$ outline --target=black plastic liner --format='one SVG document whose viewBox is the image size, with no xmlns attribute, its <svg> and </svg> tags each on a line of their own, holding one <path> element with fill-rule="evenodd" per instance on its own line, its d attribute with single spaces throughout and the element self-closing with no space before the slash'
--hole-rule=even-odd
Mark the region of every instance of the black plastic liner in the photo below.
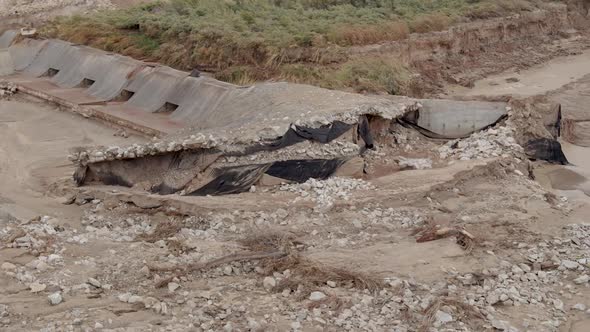
<svg viewBox="0 0 590 332">
<path fill-rule="evenodd" d="M 554 138 L 559 138 L 561 135 L 562 110 L 561 104 L 560 104 L 559 104 L 555 106 L 555 114 L 554 121 L 553 121 L 545 126 L 551 134 L 552 134 Z"/>
<path fill-rule="evenodd" d="M 323 160 L 321 159 L 313 159 L 309 160 L 293 160 L 281 161 L 273 163 L 266 172 L 266 174 L 279 178 L 295 182 L 302 183 L 310 179 L 311 178 L 324 180 L 333 175 L 336 171 L 346 160 L 342 159 Z"/>
<path fill-rule="evenodd" d="M 263 164 L 261 165 L 253 165 L 230 167 L 217 170 L 215 173 L 217 177 L 213 180 L 197 190 L 187 194 L 187 196 L 195 196 L 218 195 L 234 194 L 249 191 L 252 186 L 258 181 L 270 164 Z"/>
<path fill-rule="evenodd" d="M 332 176 L 347 159 L 311 159 L 307 160 L 296 160 L 280 161 L 268 164 L 242 166 L 223 168 L 215 171 L 216 178 L 197 190 L 187 194 L 189 196 L 222 195 L 241 193 L 247 191 L 265 174 L 288 181 L 302 183 L 312 178 L 324 180 Z"/>
<path fill-rule="evenodd" d="M 558 164 L 565 165 L 569 164 L 569 162 L 564 154 L 562 150 L 561 144 L 557 141 L 553 139 L 543 138 L 530 140 L 525 146 L 525 151 L 528 157 L 534 160 L 544 160 L 549 162 Z"/>
<path fill-rule="evenodd" d="M 365 148 L 368 149 L 373 149 L 374 147 L 374 141 L 371 132 L 368 118 L 364 115 L 360 117 L 357 132 L 358 136 L 365 142 Z"/>
<path fill-rule="evenodd" d="M 204 181 L 212 177 L 198 178 L 205 170 L 214 175 L 213 179 L 205 185 L 187 194 L 192 196 L 219 195 L 246 192 L 265 174 L 291 182 L 304 182 L 311 178 L 326 179 L 333 175 L 348 159 L 309 159 L 280 161 L 257 165 L 236 166 L 217 169 L 209 168 L 219 156 L 240 156 L 252 154 L 261 151 L 271 151 L 283 148 L 308 140 L 324 144 L 331 142 L 352 130 L 354 126 L 341 121 L 335 121 L 330 124 L 316 128 L 292 125 L 283 136 L 273 141 L 252 146 L 238 153 L 222 153 L 216 150 L 203 149 L 170 153 L 133 159 L 126 159 L 100 162 L 78 168 L 74 177 L 79 186 L 92 182 L 129 187 L 142 184 L 148 186 L 151 193 L 166 195 L 195 188 L 191 183 L 195 180 Z M 364 141 L 365 147 L 370 149 L 374 147 L 369 118 L 365 116 L 360 116 L 356 131 L 357 139 Z"/>
<path fill-rule="evenodd" d="M 239 155 L 246 155 L 262 151 L 269 151 L 281 149 L 304 141 L 309 140 L 325 144 L 337 139 L 351 129 L 353 125 L 347 124 L 340 121 L 335 121 L 328 125 L 317 128 L 314 128 L 292 125 L 285 134 L 273 142 L 250 147 L 246 149 L 245 153 Z"/>
</svg>

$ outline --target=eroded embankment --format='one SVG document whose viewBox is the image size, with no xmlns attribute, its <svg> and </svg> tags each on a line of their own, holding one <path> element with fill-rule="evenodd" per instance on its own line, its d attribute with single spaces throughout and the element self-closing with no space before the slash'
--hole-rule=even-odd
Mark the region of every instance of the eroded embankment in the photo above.
<svg viewBox="0 0 590 332">
<path fill-rule="evenodd" d="M 244 192 L 256 187 L 294 182 L 301 183 L 313 178 L 324 179 L 332 176 L 365 177 L 376 168 L 375 155 L 386 155 L 403 168 L 418 169 L 447 165 L 448 160 L 500 156 L 501 150 L 511 151 L 521 159 L 545 160 L 560 164 L 568 163 L 557 140 L 560 126 L 559 106 L 543 100 L 513 100 L 510 104 L 429 100 L 428 107 L 421 106 L 391 119 L 376 115 L 361 114 L 354 123 L 335 122 L 317 127 L 292 126 L 284 135 L 249 145 L 233 144 L 229 141 L 206 148 L 189 140 L 182 141 L 166 138 L 159 142 L 127 147 L 115 147 L 79 151 L 71 158 L 81 165 L 77 177 L 80 184 L 100 183 L 126 186 L 161 194 L 178 193 L 188 195 L 214 195 Z M 407 135 L 414 136 L 414 149 L 420 150 L 427 159 L 407 159 L 399 147 L 405 144 L 399 140 Z M 438 129 L 455 124 L 465 125 L 470 119 L 472 126 L 463 127 L 467 138 L 449 141 L 453 136 L 446 136 Z M 431 116 L 441 110 L 446 117 Z M 486 115 L 475 120 L 478 111 Z M 501 147 L 498 152 L 493 152 L 496 144 Z M 495 107 L 498 112 L 491 118 Z"/>
<path fill-rule="evenodd" d="M 81 32 L 76 29 L 75 22 L 60 24 L 48 30 L 51 36 L 87 43 L 105 49 L 114 49 L 132 56 L 152 59 L 185 70 L 196 68 L 213 71 L 217 78 L 235 83 L 284 79 L 294 82 L 343 89 L 352 89 L 358 92 L 392 93 L 422 97 L 440 92 L 443 83 L 456 82 L 467 85 L 480 75 L 505 69 L 513 65 L 522 66 L 547 59 L 562 51 L 553 47 L 553 41 L 573 32 L 567 7 L 563 4 L 543 3 L 530 7 L 516 15 L 490 20 L 480 20 L 459 24 L 444 31 L 424 34 L 415 33 L 400 41 L 356 47 L 338 46 L 325 41 L 317 47 L 313 41 L 307 46 L 296 46 L 268 48 L 265 40 L 249 43 L 239 43 L 230 39 L 225 43 L 216 41 L 206 42 L 198 38 L 197 27 L 187 30 L 192 39 L 177 36 L 177 32 L 164 33 L 165 27 L 156 25 L 150 30 L 151 22 L 134 25 L 132 32 L 124 29 L 113 29 L 106 32 L 100 31 L 93 25 L 83 27 Z M 150 41 L 155 50 L 146 51 L 136 41 L 136 33 Z M 400 67 L 400 63 L 407 65 L 424 77 L 415 77 Z M 527 51 L 530 47 L 535 49 L 534 55 Z M 141 14 L 151 15 L 148 10 Z"/>
<path fill-rule="evenodd" d="M 78 112 L 134 128 L 143 128 L 169 136 L 161 141 L 140 145 L 77 150 L 70 158 L 80 165 L 75 177 L 78 184 L 97 183 L 138 187 L 160 194 L 180 193 L 192 195 L 225 194 L 245 191 L 257 184 L 271 184 L 283 182 L 304 182 L 311 178 L 323 179 L 335 175 L 362 176 L 368 166 L 359 156 L 368 149 L 390 144 L 396 134 L 396 125 L 409 127 L 430 138 L 445 139 L 461 138 L 495 124 L 507 115 L 506 103 L 439 100 L 418 100 L 402 97 L 366 96 L 289 83 L 267 83 L 246 87 L 239 87 L 184 72 L 57 40 L 24 39 L 5 33 L 2 38 L 9 47 L 3 51 L 10 61 L 5 62 L 4 69 L 10 71 L 6 78 L 16 83 L 22 91 L 65 105 Z M 535 158 L 564 162 L 558 145 L 553 142 L 555 135 L 549 132 L 533 136 L 540 141 L 524 140 Z M 554 114 L 546 125 L 553 129 L 560 126 L 559 116 Z M 388 137 L 380 144 L 374 144 L 377 136 Z M 536 129 L 535 121 L 528 124 Z"/>
</svg>

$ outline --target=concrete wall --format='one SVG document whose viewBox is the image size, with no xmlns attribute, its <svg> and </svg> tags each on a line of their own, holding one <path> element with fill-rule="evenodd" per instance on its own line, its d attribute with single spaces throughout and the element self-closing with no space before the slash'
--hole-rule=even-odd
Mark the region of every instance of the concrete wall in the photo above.
<svg viewBox="0 0 590 332">
<path fill-rule="evenodd" d="M 490 102 L 468 101 L 438 100 L 421 100 L 422 108 L 419 112 L 419 116 L 415 124 L 422 128 L 444 137 L 449 138 L 456 138 L 463 137 L 488 126 L 496 122 L 503 116 L 507 114 L 506 107 L 507 103 Z"/>
</svg>

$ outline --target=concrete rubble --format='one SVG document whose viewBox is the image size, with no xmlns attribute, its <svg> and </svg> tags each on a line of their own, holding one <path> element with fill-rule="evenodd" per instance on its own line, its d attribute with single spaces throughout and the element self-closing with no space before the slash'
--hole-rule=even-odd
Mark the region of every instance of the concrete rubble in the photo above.
<svg viewBox="0 0 590 332">
<path fill-rule="evenodd" d="M 183 127 L 171 134 L 153 138 L 118 123 L 116 128 L 95 124 L 106 143 L 72 148 L 67 158 L 90 177 L 112 162 L 133 175 L 145 171 L 148 179 L 160 176 L 171 183 L 190 174 L 188 185 L 172 193 L 156 193 L 147 181 L 122 185 L 114 175 L 103 183 L 75 183 L 67 176 L 74 167 L 66 161 L 65 125 L 58 121 L 55 138 L 41 129 L 36 141 L 25 134 L 34 116 L 0 119 L 3 130 L 17 130 L 0 147 L 12 160 L 0 160 L 0 180 L 10 181 L 11 189 L 0 188 L 0 296 L 0 330 L 79 331 L 355 331 L 431 332 L 518 331 L 560 332 L 590 321 L 590 226 L 585 219 L 589 210 L 583 190 L 553 189 L 542 181 L 547 172 L 575 170 L 578 165 L 559 166 L 527 159 L 522 147 L 528 136 L 549 138 L 555 124 L 540 118 L 533 102 L 484 102 L 462 104 L 464 113 L 477 103 L 487 106 L 465 126 L 461 117 L 445 123 L 444 117 L 457 112 L 455 100 L 434 101 L 382 96 L 361 96 L 306 86 L 269 83 L 245 88 L 219 84 L 228 94 L 245 97 L 243 105 L 230 99 L 221 111 L 232 113 L 239 107 L 254 113 L 261 100 L 278 110 L 254 115 L 251 123 L 219 116 L 222 126 Z M 343 175 L 335 171 L 301 181 L 284 179 L 264 173 L 256 183 L 239 176 L 209 182 L 221 188 L 231 182 L 246 183 L 246 190 L 224 196 L 211 195 L 186 196 L 192 188 L 227 171 L 253 165 L 269 169 L 274 163 L 307 161 L 334 161 L 353 170 Z M 314 130 L 345 127 L 344 135 L 325 143 L 309 138 L 275 150 L 269 148 L 289 134 L 314 136 Z M 0 98 L 3 103 L 30 103 L 18 84 L 0 82 Z M 176 172 L 155 175 L 158 166 L 165 163 Z M 189 79 L 169 68 L 157 72 Z M 85 130 L 77 142 L 94 142 Z M 294 173 L 303 177 L 308 170 L 296 164 Z M 89 1 L 90 7 L 108 6 L 107 1 Z M 402 118 L 413 112 L 415 123 L 409 125 Z M 445 115 L 437 114 L 436 104 L 443 103 Z M 315 101 L 324 108 L 312 114 Z M 75 114 L 88 105 L 71 107 Z M 195 104 L 185 103 L 179 108 L 192 109 Z M 24 10 L 44 10 L 40 4 Z M 35 156 L 44 148 L 48 155 Z M 173 155 L 170 159 L 149 158 Z"/>
<path fill-rule="evenodd" d="M 17 88 L 15 84 L 7 81 L 0 80 L 0 99 L 7 99 L 11 96 L 17 92 Z"/>
</svg>

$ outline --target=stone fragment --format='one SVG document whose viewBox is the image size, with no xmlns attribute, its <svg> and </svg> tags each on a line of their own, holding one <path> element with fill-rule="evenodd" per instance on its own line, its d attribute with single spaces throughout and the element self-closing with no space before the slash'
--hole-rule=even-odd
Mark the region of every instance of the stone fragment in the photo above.
<svg viewBox="0 0 590 332">
<path fill-rule="evenodd" d="M 319 301 L 327 297 L 326 296 L 324 293 L 317 291 L 314 292 L 312 292 L 309 297 L 309 300 L 314 301 Z"/>
<path fill-rule="evenodd" d="M 63 300 L 62 295 L 58 292 L 57 292 L 48 296 L 48 299 L 51 305 L 56 305 L 60 304 Z"/>
</svg>

